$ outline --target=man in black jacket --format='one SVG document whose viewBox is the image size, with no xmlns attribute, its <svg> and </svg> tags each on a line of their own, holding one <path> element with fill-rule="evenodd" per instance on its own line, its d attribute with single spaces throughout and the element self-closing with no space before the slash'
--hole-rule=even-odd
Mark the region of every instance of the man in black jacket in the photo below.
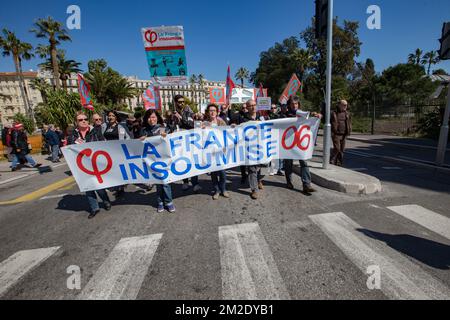
<svg viewBox="0 0 450 320">
<path fill-rule="evenodd" d="M 33 168 L 37 168 L 41 166 L 41 164 L 36 163 L 33 158 L 29 154 L 30 150 L 29 149 L 27 136 L 23 124 L 18 124 L 14 125 L 14 130 L 11 137 L 11 146 L 15 155 L 12 162 L 11 167 L 11 171 L 16 171 L 18 163 L 19 163 L 20 159 L 25 159 Z"/>
</svg>

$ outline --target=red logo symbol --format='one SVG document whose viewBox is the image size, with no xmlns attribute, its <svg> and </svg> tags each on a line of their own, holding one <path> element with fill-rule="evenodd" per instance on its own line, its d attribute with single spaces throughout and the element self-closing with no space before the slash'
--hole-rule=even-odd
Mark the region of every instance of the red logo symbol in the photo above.
<svg viewBox="0 0 450 320">
<path fill-rule="evenodd" d="M 144 35 L 144 37 L 148 43 L 149 42 L 152 46 L 158 39 L 158 37 L 156 32 L 149 30 L 147 30 Z"/>
<path fill-rule="evenodd" d="M 92 175 L 97 177 L 99 183 L 103 183 L 103 180 L 102 176 L 111 170 L 112 166 L 112 160 L 110 156 L 107 152 L 103 151 L 97 151 L 92 155 L 92 151 L 90 148 L 83 150 L 78 154 L 77 159 L 77 165 L 80 170 L 89 175 Z M 98 170 L 97 160 L 99 156 L 103 156 L 107 159 L 107 164 L 106 168 L 101 171 Z M 91 155 L 93 156 L 91 161 L 92 165 L 92 171 L 88 169 L 83 165 L 82 161 L 84 156 L 90 157 Z"/>
<path fill-rule="evenodd" d="M 286 129 L 283 134 L 282 139 L 282 145 L 284 149 L 289 150 L 293 149 L 296 145 L 300 150 L 304 151 L 308 149 L 311 141 L 311 134 L 310 130 L 311 130 L 310 126 L 306 125 L 303 125 L 297 130 L 296 126 L 292 126 Z M 294 138 L 290 146 L 286 146 L 286 140 L 288 132 L 292 130 L 294 133 Z M 305 140 L 306 138 L 308 142 L 306 146 L 302 145 Z M 307 133 L 302 134 L 305 129 Z"/>
</svg>

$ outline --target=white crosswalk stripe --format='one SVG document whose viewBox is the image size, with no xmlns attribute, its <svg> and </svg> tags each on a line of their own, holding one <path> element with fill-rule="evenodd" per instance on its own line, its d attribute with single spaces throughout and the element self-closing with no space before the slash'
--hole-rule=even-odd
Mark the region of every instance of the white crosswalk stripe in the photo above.
<svg viewBox="0 0 450 320">
<path fill-rule="evenodd" d="M 375 240 L 369 238 L 358 230 L 364 229 L 344 214 L 343 212 L 311 215 L 310 218 L 351 261 L 365 274 L 369 266 L 378 266 L 381 271 L 381 289 L 386 296 L 393 299 L 450 299 L 450 290 L 439 281 L 424 271 L 417 265 L 396 251 L 380 244 Z"/>
<path fill-rule="evenodd" d="M 279 272 L 269 248 L 257 223 L 244 224 L 229 226 L 223 226 L 219 227 L 219 236 L 222 282 L 223 299 L 230 300 L 268 300 L 291 299 Z"/>
<path fill-rule="evenodd" d="M 51 247 L 49 248 L 44 248 L 29 250 L 25 250 L 17 252 L 4 261 L 0 263 L 0 297 L 4 295 L 9 289 L 17 283 L 27 274 L 32 271 L 57 252 L 60 247 Z"/>
<path fill-rule="evenodd" d="M 136 299 L 143 281 L 162 237 L 162 234 L 155 234 L 146 236 L 121 239 L 104 262 L 99 268 L 82 291 L 78 298 L 84 300 L 132 300 Z"/>
<path fill-rule="evenodd" d="M 442 215 L 436 213 L 423 207 L 416 205 L 403 205 L 397 206 L 388 207 L 388 209 L 428 229 L 450 240 L 450 219 Z"/>
</svg>

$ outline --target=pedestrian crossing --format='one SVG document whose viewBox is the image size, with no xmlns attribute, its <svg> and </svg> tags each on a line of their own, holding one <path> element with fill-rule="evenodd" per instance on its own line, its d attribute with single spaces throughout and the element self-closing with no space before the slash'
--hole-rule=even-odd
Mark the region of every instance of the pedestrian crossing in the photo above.
<svg viewBox="0 0 450 320">
<path fill-rule="evenodd" d="M 378 289 L 389 299 L 428 299 L 445 300 L 450 299 L 450 287 L 421 266 L 417 261 L 380 241 L 375 231 L 371 231 L 369 226 L 360 225 L 342 211 L 311 215 L 300 224 L 305 228 L 314 229 L 330 241 L 327 245 L 334 245 L 361 273 L 361 277 L 368 278 L 367 271 L 375 265 L 380 272 L 380 285 Z M 286 275 L 280 272 L 279 265 L 274 257 L 270 246 L 259 224 L 256 222 L 223 226 L 219 226 L 217 230 L 217 239 L 219 246 L 220 271 L 216 285 L 221 288 L 222 298 L 228 300 L 288 300 L 297 293 L 289 291 L 286 285 Z M 156 252 L 165 250 L 160 244 L 164 241 L 164 233 L 146 235 L 120 239 L 101 264 L 76 295 L 77 300 L 136 300 L 147 277 L 159 276 L 148 272 L 155 261 Z M 26 285 L 25 278 L 44 263 L 48 264 L 57 263 L 61 247 L 49 247 L 16 252 L 0 264 L 0 299 L 19 283 Z M 411 204 L 412 205 L 391 206 L 386 209 L 398 215 L 400 219 L 406 219 L 415 224 L 432 232 L 437 236 L 450 240 L 450 219 L 426 208 Z M 288 228 L 287 232 L 294 232 Z"/>
</svg>

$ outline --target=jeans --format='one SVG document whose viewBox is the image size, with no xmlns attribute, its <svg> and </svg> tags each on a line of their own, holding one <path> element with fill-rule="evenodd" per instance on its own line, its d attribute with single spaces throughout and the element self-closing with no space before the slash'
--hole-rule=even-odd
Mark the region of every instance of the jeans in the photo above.
<svg viewBox="0 0 450 320">
<path fill-rule="evenodd" d="M 104 203 L 106 203 L 110 202 L 109 198 L 105 189 L 99 189 L 101 190 L 87 191 L 86 194 L 91 213 L 97 211 L 95 210 L 99 210 L 99 205 L 97 199 L 97 195 L 102 199 Z"/>
<path fill-rule="evenodd" d="M 36 164 L 36 163 L 33 159 L 29 154 L 23 154 L 22 152 L 21 156 L 25 157 L 26 160 L 30 165 L 34 167 Z M 19 156 L 18 154 L 14 154 L 14 156 L 12 160 L 11 168 L 16 168 L 19 162 Z"/>
<path fill-rule="evenodd" d="M 194 186 L 199 184 L 198 180 L 198 176 L 195 176 L 190 178 L 191 180 L 192 185 Z M 189 179 L 183 179 L 183 183 L 189 183 Z"/>
<path fill-rule="evenodd" d="M 225 170 L 219 170 L 221 171 L 212 172 L 211 174 L 211 178 L 213 183 L 214 191 L 217 193 L 222 193 L 226 192 L 226 174 Z"/>
<path fill-rule="evenodd" d="M 168 205 L 172 204 L 173 199 L 172 198 L 172 192 L 170 184 L 166 184 L 160 185 L 162 184 L 157 184 L 156 188 L 157 190 L 157 199 L 158 205 L 162 204 L 164 205 Z"/>
<path fill-rule="evenodd" d="M 306 161 L 300 160 L 301 172 L 301 181 L 302 179 L 303 186 L 310 186 L 311 184 L 311 176 L 310 171 L 308 165 Z M 293 160 L 285 159 L 284 161 L 284 165 L 287 183 L 291 183 L 292 181 L 293 164 Z"/>
<path fill-rule="evenodd" d="M 257 165 L 253 166 L 246 166 L 248 173 L 249 184 L 252 191 L 257 191 L 258 189 L 258 182 L 262 180 L 263 179 L 263 175 L 261 175 L 261 168 Z"/>
<path fill-rule="evenodd" d="M 60 150 L 59 145 L 53 145 L 51 146 L 52 154 L 52 161 L 55 162 L 58 160 L 59 160 L 59 154 Z"/>
</svg>

